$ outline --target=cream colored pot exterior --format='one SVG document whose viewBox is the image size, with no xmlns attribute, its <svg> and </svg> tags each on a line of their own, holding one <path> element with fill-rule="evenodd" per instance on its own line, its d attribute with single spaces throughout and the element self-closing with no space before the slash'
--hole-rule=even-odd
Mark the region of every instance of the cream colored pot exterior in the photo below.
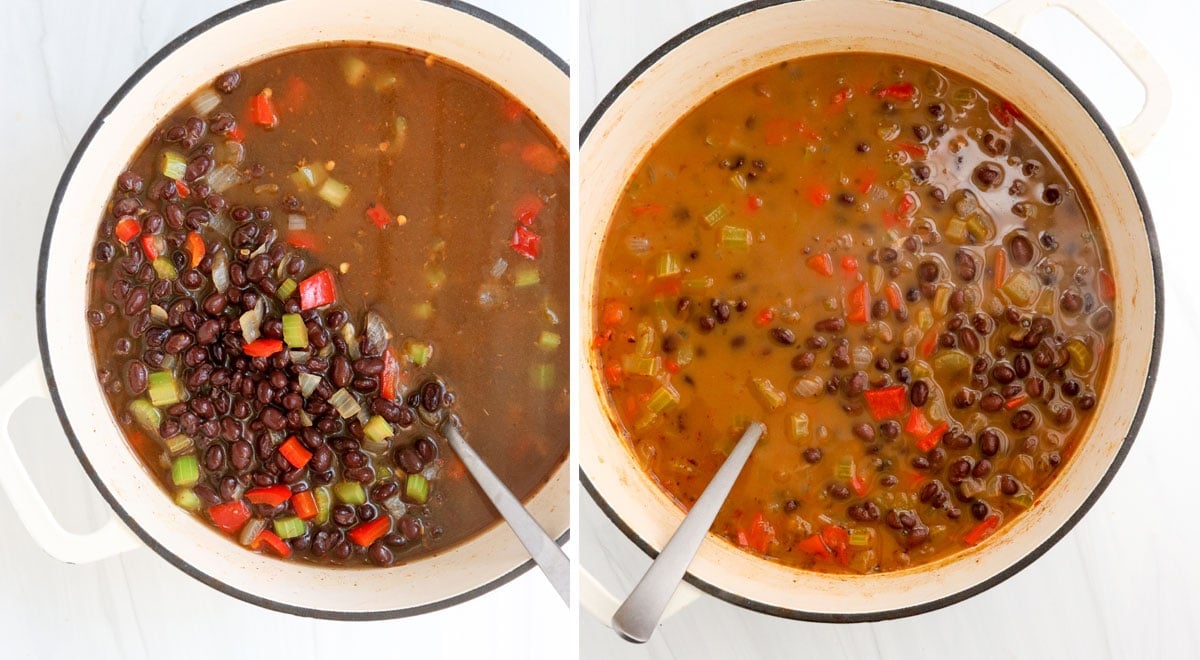
<svg viewBox="0 0 1200 660">
<path fill-rule="evenodd" d="M 999 581 L 1035 558 L 1066 531 L 1098 495 L 1127 450 L 1152 380 L 1161 312 L 1155 248 L 1128 163 L 1093 115 L 1064 83 L 1007 36 L 996 34 L 947 8 L 878 0 L 809 0 L 738 8 L 717 17 L 663 48 L 668 50 L 605 101 L 581 148 L 581 248 L 582 290 L 589 300 L 595 288 L 597 258 L 609 219 L 626 181 L 649 149 L 675 121 L 710 94 L 746 74 L 782 60 L 838 51 L 881 52 L 931 61 L 979 81 L 1011 101 L 1065 153 L 1099 210 L 1117 281 L 1115 343 L 1110 377 L 1082 446 L 1035 507 L 977 547 L 934 564 L 908 570 L 865 576 L 823 575 L 761 560 L 710 534 L 690 568 L 691 580 L 702 588 L 743 606 L 785 616 L 836 621 L 868 620 L 914 613 L 953 602 Z M 641 469 L 610 421 L 587 339 L 593 336 L 597 321 L 590 303 L 582 310 L 580 462 L 591 490 L 610 516 L 645 550 L 658 551 L 684 515 Z"/>
<path fill-rule="evenodd" d="M 51 393 L 81 460 L 109 502 L 139 537 L 171 562 L 206 583 L 254 603 L 299 614 L 340 618 L 377 618 L 406 615 L 442 606 L 500 583 L 528 564 L 528 556 L 506 525 L 496 525 L 469 541 L 439 554 L 388 570 L 344 570 L 276 560 L 250 553 L 208 525 L 176 507 L 132 453 L 115 424 L 97 382 L 84 315 L 89 255 L 96 224 L 116 177 L 152 127 L 195 90 L 229 68 L 279 51 L 323 42 L 366 41 L 416 48 L 458 63 L 495 82 L 531 107 L 563 144 L 569 144 L 568 78 L 564 66 L 531 38 L 494 17 L 468 6 L 411 0 L 286 0 L 240 6 L 201 25 L 154 57 L 114 99 L 85 138 L 60 186 L 43 246 L 38 304 L 43 358 Z M 526 505 L 554 538 L 565 534 L 569 525 L 569 470 L 565 462 Z M 71 540 L 39 511 L 21 514 L 31 526 L 52 530 L 37 537 L 48 543 Z M 48 550 L 69 559 L 91 559 L 95 553 L 59 547 Z M 110 527 L 96 542 L 121 548 L 120 535 Z M 10 486 L 15 478 L 7 465 L 5 479 Z"/>
</svg>

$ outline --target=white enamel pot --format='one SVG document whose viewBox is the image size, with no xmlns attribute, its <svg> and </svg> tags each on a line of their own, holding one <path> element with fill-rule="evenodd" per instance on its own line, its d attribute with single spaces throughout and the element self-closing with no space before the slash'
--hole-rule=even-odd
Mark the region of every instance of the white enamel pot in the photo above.
<svg viewBox="0 0 1200 660">
<path fill-rule="evenodd" d="M 840 622 L 870 621 L 915 614 L 951 604 L 996 585 L 1036 559 L 1070 530 L 1096 501 L 1130 449 L 1151 392 L 1161 344 L 1163 300 L 1158 252 L 1147 205 L 1127 155 L 1143 147 L 1162 123 L 1170 100 L 1164 73 L 1112 15 L 1092 1 L 1019 0 L 999 7 L 990 18 L 1013 31 L 1030 15 L 1054 3 L 1069 10 L 1121 56 L 1146 88 L 1146 103 L 1140 115 L 1118 135 L 1070 80 L 1051 63 L 996 24 L 931 0 L 768 0 L 742 5 L 712 17 L 672 39 L 637 66 L 600 104 L 583 128 L 581 137 L 580 258 L 585 305 L 580 313 L 579 376 L 581 442 L 577 449 L 586 489 L 614 523 L 647 554 L 657 555 L 684 514 L 644 473 L 611 422 L 588 341 L 598 324 L 589 300 L 595 287 L 597 260 L 606 228 L 626 181 L 652 145 L 680 117 L 717 90 L 751 72 L 784 60 L 822 53 L 853 51 L 887 53 L 930 61 L 978 81 L 1010 100 L 1060 148 L 1098 208 L 1118 287 L 1111 373 L 1081 446 L 1036 506 L 978 546 L 931 565 L 882 574 L 830 575 L 796 569 L 755 557 L 710 534 L 691 564 L 686 585 L 677 593 L 675 609 L 702 591 L 752 610 L 795 619 Z M 582 591 L 583 605 L 606 623 L 617 601 L 585 574 Z"/>
<path fill-rule="evenodd" d="M 530 107 L 564 145 L 569 143 L 568 75 L 565 63 L 533 38 L 499 18 L 463 3 L 414 0 L 284 0 L 248 2 L 205 21 L 160 50 L 116 92 L 86 133 L 64 172 L 51 207 L 41 249 L 36 299 L 41 358 L 22 369 L 0 389 L 0 482 L 32 536 L 49 554 L 69 563 L 97 560 L 144 544 L 190 575 L 219 590 L 257 605 L 300 615 L 346 619 L 380 619 L 416 614 L 460 602 L 499 586 L 533 566 L 526 552 L 506 525 L 498 524 L 447 551 L 387 570 L 349 570 L 276 560 L 248 552 L 212 527 L 175 506 L 131 450 L 116 425 L 97 381 L 86 321 L 88 263 L 96 227 L 115 178 L 151 130 L 173 107 L 225 70 L 279 51 L 326 42 L 365 41 L 416 48 L 455 62 L 494 82 Z M 116 516 L 97 532 L 84 535 L 68 533 L 55 521 L 15 453 L 7 427 L 13 411 L 22 401 L 39 396 L 51 398 L 78 459 Z M 569 526 L 569 468 L 565 462 L 525 504 L 554 538 L 564 539 Z"/>
</svg>

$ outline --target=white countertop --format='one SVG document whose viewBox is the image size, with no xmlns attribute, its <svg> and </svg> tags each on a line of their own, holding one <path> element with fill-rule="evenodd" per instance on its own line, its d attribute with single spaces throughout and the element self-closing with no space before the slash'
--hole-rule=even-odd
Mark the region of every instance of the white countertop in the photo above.
<svg viewBox="0 0 1200 660">
<path fill-rule="evenodd" d="M 371 623 L 320 622 L 264 610 L 224 595 L 193 580 L 145 548 L 88 566 L 63 565 L 43 553 L 25 532 L 6 497 L 0 496 L 0 658 L 176 659 L 229 658 L 343 659 L 469 657 L 559 658 L 575 644 L 573 618 L 541 575 L 535 570 L 490 593 L 462 605 L 414 619 Z M 142 0 L 69 1 L 5 0 L 0 36 L 0 194 L 0 218 L 5 256 L 0 262 L 0 382 L 37 354 L 34 314 L 35 267 L 47 209 L 63 167 L 93 117 L 122 82 L 155 51 L 194 24 L 236 3 L 231 0 L 190 0 L 186 2 Z M 75 460 L 48 402 L 40 401 L 22 407 L 11 428 L 22 456 L 52 508 L 68 528 L 80 532 L 95 529 L 106 517 L 108 509 Z M 474 0 L 476 4 L 520 25 L 570 61 L 573 44 L 567 5 L 533 0 Z"/>
<path fill-rule="evenodd" d="M 925 615 L 880 623 L 844 625 L 795 622 L 754 613 L 707 596 L 664 623 L 650 643 L 639 647 L 620 641 L 610 630 L 584 615 L 580 625 L 581 658 L 902 658 L 1199 658 L 1200 650 L 1200 575 L 1196 452 L 1200 445 L 1196 419 L 1200 357 L 1200 275 L 1196 271 L 1200 224 L 1192 195 L 1197 187 L 1200 123 L 1195 30 L 1200 18 L 1195 2 L 1109 0 L 1109 4 L 1166 67 L 1174 85 L 1174 108 L 1164 131 L 1135 163 L 1155 218 L 1166 272 L 1166 332 L 1157 387 L 1139 437 L 1120 472 L 1085 519 L 1048 553 L 1011 579 L 965 602 Z M 580 46 L 580 117 L 586 118 L 601 98 L 634 65 L 669 38 L 702 19 L 735 4 L 732 0 L 583 0 Z M 1140 108 L 1141 91 L 1112 55 L 1060 9 L 1034 20 L 1021 35 L 1071 75 L 1114 124 L 1123 124 Z M 580 503 L 583 565 L 619 596 L 627 594 L 650 561 L 612 525 L 585 492 Z M 996 0 L 955 0 L 951 3 L 978 14 L 990 10 Z"/>
</svg>

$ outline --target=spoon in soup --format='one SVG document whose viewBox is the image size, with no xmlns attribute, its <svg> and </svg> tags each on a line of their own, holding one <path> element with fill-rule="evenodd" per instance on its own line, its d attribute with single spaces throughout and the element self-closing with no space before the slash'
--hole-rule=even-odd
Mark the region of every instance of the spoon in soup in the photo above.
<svg viewBox="0 0 1200 660">
<path fill-rule="evenodd" d="M 691 562 L 752 451 L 765 431 L 765 425 L 752 421 L 742 436 L 667 543 L 641 579 L 613 616 L 611 625 L 616 632 L 629 641 L 643 643 L 649 640 Z"/>
<path fill-rule="evenodd" d="M 451 417 L 441 426 L 441 431 L 473 477 L 513 531 L 563 600 L 569 605 L 570 575 L 570 561 L 563 551 L 535 520 L 529 512 L 487 465 L 460 433 L 455 418 Z"/>
</svg>

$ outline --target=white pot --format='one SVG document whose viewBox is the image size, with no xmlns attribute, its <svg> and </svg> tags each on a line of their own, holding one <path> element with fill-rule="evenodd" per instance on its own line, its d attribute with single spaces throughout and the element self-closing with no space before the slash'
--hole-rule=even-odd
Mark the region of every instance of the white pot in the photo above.
<svg viewBox="0 0 1200 660">
<path fill-rule="evenodd" d="M 598 325 L 591 303 L 601 242 L 624 185 L 650 147 L 681 116 L 717 90 L 751 72 L 783 60 L 838 51 L 880 52 L 931 61 L 978 81 L 1011 101 L 1058 146 L 1097 205 L 1118 287 L 1111 372 L 1081 446 L 1035 507 L 977 547 L 927 566 L 874 575 L 832 575 L 796 569 L 755 557 L 710 534 L 692 563 L 687 581 L 708 593 L 753 610 L 791 618 L 844 622 L 883 619 L 923 612 L 953 603 L 997 584 L 1033 561 L 1070 530 L 1094 503 L 1128 452 L 1148 401 L 1158 359 L 1162 325 L 1161 267 L 1146 202 L 1128 159 L 1115 134 L 1081 92 L 1060 71 L 1010 33 L 965 12 L 929 0 L 778 0 L 748 3 L 717 15 L 678 35 L 645 60 L 605 98 L 584 127 L 581 147 L 580 250 L 585 305 L 581 313 L 582 360 L 578 361 L 579 386 L 582 437 L 578 451 L 585 486 L 615 524 L 643 550 L 654 556 L 682 520 L 683 512 L 650 480 L 613 426 L 600 393 L 603 381 L 586 344 Z M 1054 2 L 1070 10 L 1120 54 L 1147 87 L 1146 108 L 1122 134 L 1131 150 L 1145 145 L 1162 121 L 1168 103 L 1165 76 L 1114 18 L 1087 0 Z M 1001 7 L 994 16 L 1014 29 L 1027 15 L 1050 4 L 1044 0 L 1024 0 Z M 614 601 L 585 579 L 584 603 L 607 622 Z"/>
<path fill-rule="evenodd" d="M 190 94 L 225 70 L 279 51 L 325 42 L 364 41 L 410 47 L 454 61 L 503 87 L 537 114 L 564 145 L 570 142 L 567 65 L 531 37 L 501 19 L 466 4 L 408 0 L 285 0 L 243 4 L 203 22 L 159 51 L 121 87 L 88 130 L 63 175 L 50 210 L 39 263 L 37 301 L 41 364 L 31 363 L 0 390 L 0 481 L 32 535 L 49 553 L 65 561 L 91 561 L 137 545 L 124 527 L 178 568 L 221 591 L 262 606 L 301 615 L 349 619 L 389 618 L 419 613 L 457 603 L 498 586 L 531 567 L 530 558 L 506 525 L 500 524 L 449 550 L 389 570 L 349 570 L 276 560 L 249 552 L 209 525 L 176 507 L 133 453 L 115 423 L 97 381 L 86 321 L 88 263 L 97 224 L 114 180 L 153 127 Z M 13 450 L 6 426 L 13 410 L 25 399 L 46 392 L 42 376 L 79 461 L 118 517 L 93 535 L 75 535 L 64 531 L 50 515 Z M 564 537 L 569 525 L 569 469 L 565 462 L 526 504 L 552 537 Z"/>
</svg>

